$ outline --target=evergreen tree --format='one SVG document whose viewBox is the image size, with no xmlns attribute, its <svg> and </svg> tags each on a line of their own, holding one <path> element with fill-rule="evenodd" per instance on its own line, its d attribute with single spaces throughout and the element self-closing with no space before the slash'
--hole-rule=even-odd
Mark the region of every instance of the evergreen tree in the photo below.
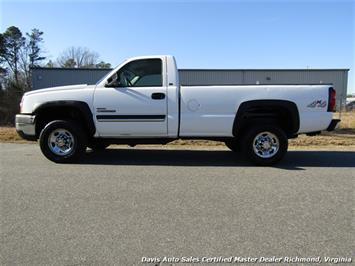
<svg viewBox="0 0 355 266">
<path fill-rule="evenodd" d="M 10 69 L 14 75 L 14 78 L 17 85 L 19 84 L 19 63 L 21 52 L 25 45 L 25 38 L 17 27 L 11 25 L 2 35 L 0 45 L 1 45 L 0 52 L 0 57 L 2 62 L 6 62 L 7 65 Z"/>
<path fill-rule="evenodd" d="M 31 33 L 26 33 L 26 34 L 28 38 L 27 50 L 28 48 L 29 65 L 30 67 L 34 67 L 39 66 L 39 62 L 40 62 L 46 59 L 46 57 L 42 56 L 41 53 L 41 49 L 40 44 L 43 43 L 43 37 L 42 39 L 43 32 L 35 28 L 33 29 L 32 29 Z"/>
</svg>

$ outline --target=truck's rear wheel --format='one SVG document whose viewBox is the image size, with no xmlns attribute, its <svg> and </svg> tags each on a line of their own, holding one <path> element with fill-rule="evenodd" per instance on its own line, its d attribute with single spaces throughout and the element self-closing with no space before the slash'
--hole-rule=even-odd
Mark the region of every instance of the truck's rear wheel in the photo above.
<svg viewBox="0 0 355 266">
<path fill-rule="evenodd" d="M 244 139 L 243 150 L 247 157 L 253 162 L 258 165 L 272 165 L 276 163 L 282 159 L 287 152 L 288 144 L 288 140 L 286 135 L 284 131 L 279 127 L 275 125 L 261 125 L 250 128 L 245 134 Z"/>
<path fill-rule="evenodd" d="M 58 120 L 51 122 L 45 126 L 40 135 L 40 147 L 43 154 L 50 160 L 57 163 L 68 163 L 77 161 L 85 150 L 86 148 L 87 139 L 86 135 L 82 129 L 74 123 L 70 121 Z"/>
</svg>

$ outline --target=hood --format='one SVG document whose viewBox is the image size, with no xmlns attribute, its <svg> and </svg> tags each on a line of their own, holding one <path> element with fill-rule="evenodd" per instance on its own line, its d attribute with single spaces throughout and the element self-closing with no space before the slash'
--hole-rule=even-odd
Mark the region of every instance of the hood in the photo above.
<svg viewBox="0 0 355 266">
<path fill-rule="evenodd" d="M 74 85 L 62 86 L 47 88 L 30 91 L 25 93 L 24 96 L 27 96 L 35 94 L 48 92 L 59 91 L 72 90 L 79 89 L 83 89 L 89 86 L 87 85 L 89 84 L 80 84 L 78 85 Z"/>
</svg>

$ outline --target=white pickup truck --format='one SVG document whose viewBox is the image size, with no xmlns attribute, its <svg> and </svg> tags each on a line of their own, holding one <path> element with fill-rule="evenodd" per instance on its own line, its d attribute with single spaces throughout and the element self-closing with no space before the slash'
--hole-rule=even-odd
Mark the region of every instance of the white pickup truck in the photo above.
<svg viewBox="0 0 355 266">
<path fill-rule="evenodd" d="M 96 150 L 104 149 L 111 144 L 165 144 L 177 139 L 205 139 L 222 141 L 233 151 L 243 151 L 246 156 L 258 165 L 271 165 L 282 159 L 287 151 L 289 138 L 297 137 L 300 133 L 316 134 L 323 130 L 333 130 L 339 121 L 331 118 L 335 105 L 335 90 L 329 85 L 245 85 L 213 86 L 180 86 L 176 64 L 174 57 L 169 55 L 136 57 L 126 60 L 105 76 L 95 85 L 78 85 L 48 88 L 25 93 L 20 104 L 20 114 L 16 115 L 16 128 L 19 135 L 28 140 L 39 140 L 42 152 L 48 159 L 58 163 L 72 162 L 77 160 L 87 147 Z"/>
</svg>

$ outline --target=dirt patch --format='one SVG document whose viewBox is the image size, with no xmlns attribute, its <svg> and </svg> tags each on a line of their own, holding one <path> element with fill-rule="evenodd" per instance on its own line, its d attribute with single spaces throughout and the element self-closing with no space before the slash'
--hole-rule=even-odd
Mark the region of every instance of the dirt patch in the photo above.
<svg viewBox="0 0 355 266">
<path fill-rule="evenodd" d="M 289 140 L 289 145 L 292 146 L 304 147 L 309 146 L 331 146 L 329 145 L 342 146 L 355 145 L 355 134 L 346 134 L 342 132 L 338 132 L 330 133 L 326 132 L 321 134 L 322 135 L 312 136 L 300 135 L 298 138 Z"/>
<path fill-rule="evenodd" d="M 347 129 L 352 130 L 353 133 L 355 133 L 355 111 L 351 111 L 353 112 L 345 112 L 340 114 L 338 113 L 333 117 L 337 118 L 341 118 L 340 129 Z"/>
<path fill-rule="evenodd" d="M 12 142 L 25 143 L 29 141 L 27 141 L 22 139 L 17 133 L 14 127 L 0 127 L 0 142 Z"/>
</svg>

